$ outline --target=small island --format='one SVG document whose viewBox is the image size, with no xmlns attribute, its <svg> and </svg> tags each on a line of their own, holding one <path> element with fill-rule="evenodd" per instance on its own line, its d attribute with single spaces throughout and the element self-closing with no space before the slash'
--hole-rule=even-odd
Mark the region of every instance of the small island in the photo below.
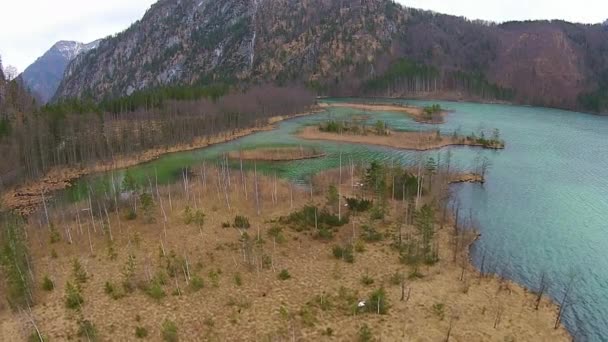
<svg viewBox="0 0 608 342">
<path fill-rule="evenodd" d="M 416 122 L 428 124 L 440 124 L 445 122 L 445 117 L 447 113 L 441 106 L 437 104 L 425 107 L 424 108 L 406 105 L 398 103 L 389 104 L 375 103 L 323 103 L 319 105 L 322 108 L 348 108 L 366 111 L 376 111 L 391 112 L 406 113 Z"/>
<path fill-rule="evenodd" d="M 258 148 L 249 150 L 237 151 L 232 151 L 227 154 L 230 159 L 247 160 L 270 161 L 287 161 L 311 159 L 324 157 L 326 154 L 322 151 L 316 148 L 299 146 L 299 147 L 294 146 L 292 147 Z"/>
<path fill-rule="evenodd" d="M 439 130 L 431 131 L 394 131 L 386 123 L 379 121 L 372 126 L 356 121 L 337 121 L 331 120 L 316 126 L 309 126 L 297 133 L 298 137 L 309 140 L 316 140 L 335 141 L 392 147 L 403 149 L 422 151 L 437 149 L 449 146 L 467 146 L 480 147 L 488 149 L 505 149 L 505 143 L 500 138 L 500 132 L 496 129 L 491 137 L 487 138 L 484 132 L 474 133 L 467 136 L 460 135 L 456 132 L 450 136 L 442 135 Z"/>
</svg>

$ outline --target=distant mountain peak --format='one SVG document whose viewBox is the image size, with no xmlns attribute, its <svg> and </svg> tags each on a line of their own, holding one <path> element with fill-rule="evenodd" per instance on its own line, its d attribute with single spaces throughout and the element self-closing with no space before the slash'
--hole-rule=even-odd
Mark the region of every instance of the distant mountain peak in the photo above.
<svg viewBox="0 0 608 342">
<path fill-rule="evenodd" d="M 75 41 L 62 41 L 64 40 L 58 42 L 52 46 L 51 50 L 55 50 L 59 52 L 70 61 L 72 60 L 81 53 L 86 52 L 97 47 L 99 45 L 100 39 L 87 44 Z"/>
<path fill-rule="evenodd" d="M 63 77 L 65 70 L 71 61 L 79 55 L 87 52 L 98 47 L 100 40 L 93 41 L 87 44 L 75 41 L 62 40 L 54 44 L 44 55 L 40 57 L 24 71 L 22 75 L 26 86 L 45 103 L 49 101 L 54 95 Z"/>
</svg>

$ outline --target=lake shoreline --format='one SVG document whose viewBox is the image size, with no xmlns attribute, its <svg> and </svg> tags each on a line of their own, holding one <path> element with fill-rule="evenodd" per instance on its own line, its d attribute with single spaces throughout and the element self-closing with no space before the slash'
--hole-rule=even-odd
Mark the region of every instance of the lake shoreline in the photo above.
<svg viewBox="0 0 608 342">
<path fill-rule="evenodd" d="M 123 169 L 137 165 L 144 164 L 158 159 L 165 155 L 174 153 L 191 151 L 236 140 L 260 132 L 274 130 L 280 122 L 304 116 L 317 114 L 325 110 L 322 106 L 314 106 L 308 111 L 291 115 L 270 117 L 266 124 L 251 128 L 247 128 L 231 132 L 223 132 L 215 136 L 201 137 L 194 140 L 188 144 L 180 144 L 169 147 L 151 149 L 132 155 L 119 157 L 109 161 L 101 162 L 86 167 L 64 167 L 52 169 L 39 179 L 18 185 L 4 192 L 1 196 L 0 201 L 3 207 L 24 216 L 28 216 L 40 207 L 46 199 L 45 196 L 51 193 L 71 187 L 73 182 L 85 176 L 100 173 Z"/>
<path fill-rule="evenodd" d="M 440 149 L 451 146 L 462 146 L 477 147 L 489 149 L 504 149 L 504 146 L 491 147 L 472 141 L 465 140 L 453 141 L 451 137 L 443 136 L 437 137 L 436 133 L 432 132 L 410 132 L 392 131 L 387 135 L 366 135 L 344 134 L 325 132 L 320 131 L 318 127 L 314 126 L 309 126 L 295 134 L 300 138 L 308 140 L 344 142 L 358 144 L 381 146 L 417 151 L 427 151 Z"/>
</svg>

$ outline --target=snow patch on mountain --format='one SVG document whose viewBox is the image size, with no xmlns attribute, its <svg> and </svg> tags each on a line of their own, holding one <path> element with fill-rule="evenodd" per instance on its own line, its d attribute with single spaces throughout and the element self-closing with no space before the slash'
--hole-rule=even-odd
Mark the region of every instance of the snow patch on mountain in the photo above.
<svg viewBox="0 0 608 342">
<path fill-rule="evenodd" d="M 67 60 L 71 61 L 77 56 L 82 53 L 87 52 L 98 47 L 100 40 L 95 41 L 87 44 L 73 41 L 60 41 L 55 44 L 52 48 L 60 52 Z"/>
</svg>

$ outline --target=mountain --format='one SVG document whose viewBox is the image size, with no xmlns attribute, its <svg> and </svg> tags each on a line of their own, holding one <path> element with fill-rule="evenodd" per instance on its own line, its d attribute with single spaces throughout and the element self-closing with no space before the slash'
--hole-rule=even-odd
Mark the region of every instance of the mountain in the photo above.
<svg viewBox="0 0 608 342">
<path fill-rule="evenodd" d="M 46 103 L 53 97 L 63 77 L 65 70 L 70 62 L 79 54 L 87 52 L 97 47 L 99 41 L 86 44 L 73 41 L 60 41 L 51 47 L 44 55 L 40 57 L 22 73 L 22 77 L 27 87 L 40 98 L 42 102 Z"/>
<path fill-rule="evenodd" d="M 88 97 L 98 100 L 129 95 L 140 90 L 168 85 L 191 85 L 218 82 L 237 84 L 272 82 L 279 84 L 305 84 L 323 95 L 399 96 L 512 102 L 602 112 L 608 111 L 608 28 L 604 25 L 573 24 L 561 21 L 512 22 L 500 25 L 403 7 L 389 0 L 160 0 L 149 9 L 142 19 L 123 32 L 100 42 L 99 47 L 90 53 L 78 56 L 69 66 L 57 93 L 57 98 Z"/>
</svg>

